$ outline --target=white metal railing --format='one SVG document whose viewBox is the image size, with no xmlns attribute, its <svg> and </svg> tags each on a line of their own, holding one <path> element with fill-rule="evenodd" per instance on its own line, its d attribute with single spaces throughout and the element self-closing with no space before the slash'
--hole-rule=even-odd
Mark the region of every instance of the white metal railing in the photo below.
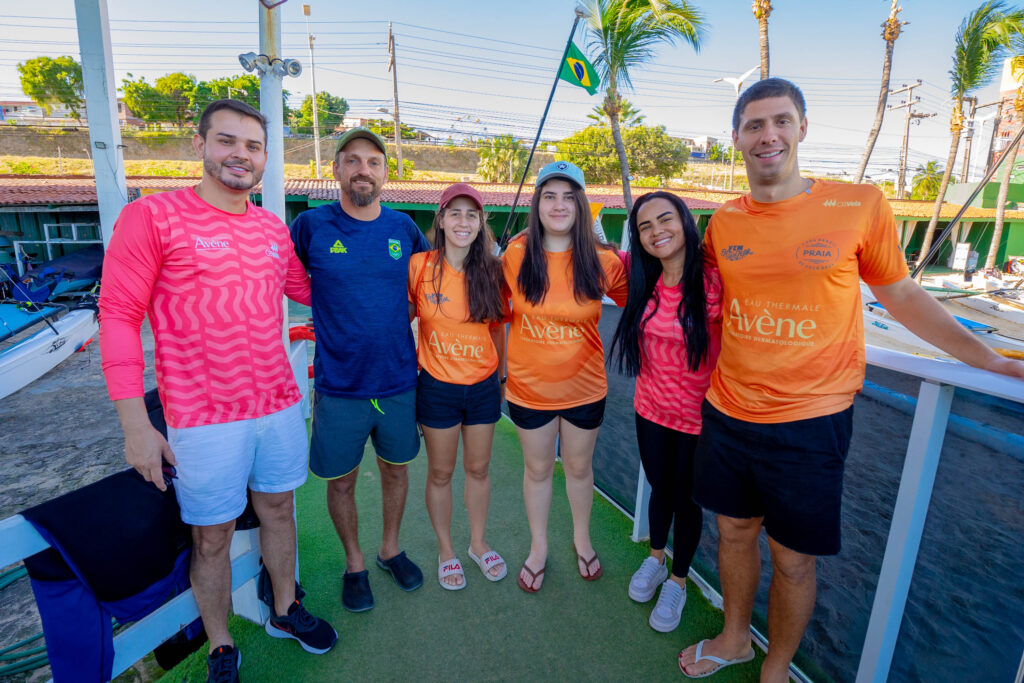
<svg viewBox="0 0 1024 683">
<path fill-rule="evenodd" d="M 116 634 L 113 639 L 114 657 L 112 676 L 116 677 L 173 635 L 199 617 L 199 611 L 190 589 L 175 597 L 150 614 Z M 269 616 L 269 609 L 258 599 L 258 582 L 260 553 L 259 528 L 235 532 L 230 548 L 232 583 L 232 609 L 236 615 L 259 624 L 264 624 Z M 22 515 L 17 514 L 0 521 L 0 568 L 14 564 L 49 547 L 48 543 Z M 295 341 L 288 346 L 290 364 L 303 396 L 303 416 L 309 417 L 308 387 L 306 341 Z"/>
<path fill-rule="evenodd" d="M 1024 404 L 1024 382 L 967 366 L 958 362 L 909 354 L 867 345 L 867 364 L 919 377 L 921 382 L 902 474 L 856 679 L 856 683 L 884 683 L 888 678 L 928 510 L 955 387 L 959 387 Z M 649 536 L 647 517 L 650 489 L 641 465 L 638 478 L 632 539 L 637 542 Z M 808 680 L 795 666 L 790 673 L 799 680 Z M 752 630 L 755 641 L 764 640 L 762 635 Z M 712 592 L 698 575 L 705 593 Z"/>
<path fill-rule="evenodd" d="M 12 242 L 13 249 L 19 277 L 24 275 L 25 265 L 23 257 L 25 253 L 22 245 L 29 244 L 40 244 L 46 247 L 47 260 L 53 260 L 53 249 L 54 245 L 73 244 L 102 244 L 102 239 L 85 239 L 80 237 L 78 233 L 79 228 L 91 228 L 99 231 L 99 224 L 94 222 L 81 223 L 43 224 L 44 240 L 18 240 Z M 70 228 L 72 233 L 71 238 L 61 237 L 61 228 Z M 57 228 L 57 236 L 51 236 L 50 228 Z"/>
</svg>

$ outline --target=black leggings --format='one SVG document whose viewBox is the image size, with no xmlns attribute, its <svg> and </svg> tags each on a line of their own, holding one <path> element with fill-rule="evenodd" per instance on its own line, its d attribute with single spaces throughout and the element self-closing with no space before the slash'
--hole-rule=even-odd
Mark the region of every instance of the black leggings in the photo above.
<svg viewBox="0 0 1024 683">
<path fill-rule="evenodd" d="M 651 549 L 665 549 L 670 527 L 674 519 L 672 575 L 685 579 L 700 538 L 702 525 L 702 510 L 692 499 L 694 455 L 699 436 L 676 431 L 650 421 L 636 414 L 636 428 L 639 453 L 646 477 L 652 488 L 648 513 Z"/>
</svg>

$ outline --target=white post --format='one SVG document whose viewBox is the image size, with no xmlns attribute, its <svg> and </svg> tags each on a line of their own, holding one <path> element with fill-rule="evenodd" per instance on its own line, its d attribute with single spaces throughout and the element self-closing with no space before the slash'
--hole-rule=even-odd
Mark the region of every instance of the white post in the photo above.
<svg viewBox="0 0 1024 683">
<path fill-rule="evenodd" d="M 283 133 L 282 74 L 273 68 L 269 68 L 260 73 L 260 110 L 267 120 L 267 142 L 268 158 L 262 182 L 262 207 L 277 215 L 283 222 L 285 219 L 285 206 L 283 160 Z M 280 52 L 281 37 L 279 8 L 268 9 L 260 4 L 259 11 L 260 53 L 267 56 L 273 65 L 275 60 L 281 59 Z"/>
<path fill-rule="evenodd" d="M 75 5 L 90 141 L 90 154 L 93 164 L 103 243 L 109 245 L 114 223 L 127 201 L 127 192 L 124 174 L 122 146 L 117 108 L 107 5 L 106 0 L 75 0 Z"/>
<path fill-rule="evenodd" d="M 935 478 L 955 386 L 924 381 L 921 386 L 910 434 L 909 443 L 864 645 L 856 678 L 856 683 L 885 683 L 889 678 L 890 667 L 902 620 Z"/>
<path fill-rule="evenodd" d="M 633 520 L 633 530 L 631 538 L 634 542 L 640 542 L 650 537 L 648 511 L 651 492 L 651 487 L 647 480 L 642 463 L 639 468 Z"/>
</svg>

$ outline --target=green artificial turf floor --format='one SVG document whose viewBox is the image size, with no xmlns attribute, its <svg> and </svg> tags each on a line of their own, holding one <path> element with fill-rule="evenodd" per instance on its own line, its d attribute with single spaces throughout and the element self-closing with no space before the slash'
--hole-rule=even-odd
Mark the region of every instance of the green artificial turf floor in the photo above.
<svg viewBox="0 0 1024 683">
<path fill-rule="evenodd" d="M 436 583 L 437 543 L 424 505 L 425 451 L 410 465 L 410 489 L 401 530 L 400 545 L 423 570 L 426 579 L 421 589 L 405 594 L 372 561 L 380 542 L 381 491 L 372 448 L 367 448 L 357 487 L 361 539 L 376 603 L 370 612 L 348 613 L 340 604 L 341 577 L 345 567 L 343 550 L 325 509 L 325 482 L 311 477 L 297 492 L 300 576 L 307 594 L 304 603 L 311 612 L 330 621 L 339 632 L 339 642 L 331 652 L 321 656 L 306 654 L 295 641 L 271 639 L 258 625 L 233 617 L 230 627 L 242 654 L 242 681 L 416 680 L 421 681 L 460 680 L 628 681 L 685 680 L 675 663 L 680 648 L 719 632 L 722 614 L 711 607 L 691 582 L 681 625 L 671 634 L 656 633 L 646 624 L 653 604 L 634 604 L 625 590 L 631 575 L 647 553 L 647 545 L 630 542 L 631 521 L 596 492 L 590 529 L 605 572 L 597 582 L 584 582 L 578 575 L 572 545 L 571 520 L 560 467 L 556 468 L 549 531 L 550 552 L 543 587 L 536 595 L 519 590 L 515 577 L 529 549 L 529 536 L 522 496 L 522 459 L 514 427 L 505 418 L 497 425 L 491 466 L 492 494 L 487 539 L 509 563 L 509 576 L 497 583 L 488 582 L 461 548 L 468 547 L 469 531 L 462 495 L 464 478 L 458 466 L 454 479 L 453 538 L 467 574 L 467 587 L 460 591 L 445 591 Z M 163 677 L 163 681 L 205 681 L 205 647 Z M 757 681 L 762 652 L 754 662 L 727 668 L 713 677 L 714 682 Z"/>
</svg>

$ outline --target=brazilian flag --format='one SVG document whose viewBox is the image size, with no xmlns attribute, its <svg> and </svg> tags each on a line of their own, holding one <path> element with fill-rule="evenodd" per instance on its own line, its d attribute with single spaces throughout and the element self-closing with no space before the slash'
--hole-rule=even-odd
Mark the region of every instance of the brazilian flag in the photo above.
<svg viewBox="0 0 1024 683">
<path fill-rule="evenodd" d="M 596 94 L 600 81 L 593 66 L 574 43 L 570 43 L 569 48 L 559 74 L 559 78 L 577 86 L 584 88 L 592 95 Z"/>
</svg>

